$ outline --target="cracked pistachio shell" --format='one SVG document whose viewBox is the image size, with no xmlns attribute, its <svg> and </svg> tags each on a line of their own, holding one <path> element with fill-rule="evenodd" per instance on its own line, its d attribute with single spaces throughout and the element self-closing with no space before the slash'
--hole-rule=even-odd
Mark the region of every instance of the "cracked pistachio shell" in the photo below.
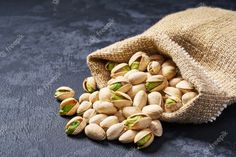
<svg viewBox="0 0 236 157">
<path fill-rule="evenodd" d="M 60 105 L 60 109 L 59 114 L 63 116 L 63 115 L 70 116 L 74 115 L 76 113 L 78 106 L 79 108 L 79 103 L 76 99 L 72 98 L 69 98 L 65 99 L 62 101 Z"/>
<path fill-rule="evenodd" d="M 151 74 L 148 72 L 147 73 L 146 71 L 147 79 L 151 77 L 153 75 Z"/>
<path fill-rule="evenodd" d="M 118 92 L 113 92 L 111 97 L 111 101 L 114 105 L 116 107 L 119 109 L 120 109 L 127 106 L 131 106 L 132 104 L 132 99 L 129 97 L 130 96 L 124 93 L 120 92 L 116 91 Z"/>
<path fill-rule="evenodd" d="M 161 65 L 163 63 L 165 59 L 164 58 L 162 55 L 151 55 L 150 57 L 150 61 L 158 61 Z"/>
<path fill-rule="evenodd" d="M 108 116 L 104 114 L 98 114 L 93 116 L 89 119 L 89 123 L 95 123 L 99 125 L 101 121 L 102 121 Z"/>
<path fill-rule="evenodd" d="M 163 129 L 160 121 L 159 120 L 155 120 L 151 122 L 150 127 L 151 130 L 154 135 L 159 137 L 162 136 L 163 132 Z"/>
<path fill-rule="evenodd" d="M 157 75 L 159 72 L 161 68 L 161 66 L 159 62 L 157 61 L 151 61 L 148 65 L 147 70 L 150 74 L 155 75 Z"/>
<path fill-rule="evenodd" d="M 129 65 L 126 63 L 121 63 L 119 64 L 112 69 L 111 72 L 111 77 L 114 78 L 118 76 L 122 76 L 130 70 Z"/>
<path fill-rule="evenodd" d="M 180 98 L 182 97 L 182 93 L 178 88 L 172 87 L 166 87 L 163 91 L 166 95 L 167 93 L 167 97 L 172 96 Z"/>
<path fill-rule="evenodd" d="M 89 101 L 89 98 L 91 94 L 89 93 L 83 93 L 79 98 L 79 103 L 80 103 L 84 101 Z"/>
<path fill-rule="evenodd" d="M 83 82 L 83 88 L 86 92 L 90 93 L 94 92 L 97 88 L 97 85 L 95 80 L 94 77 L 87 77 Z"/>
<path fill-rule="evenodd" d="M 149 146 L 153 141 L 154 140 L 154 136 L 151 130 L 149 129 L 144 129 L 142 130 L 136 134 L 136 135 L 134 139 L 134 143 L 137 144 L 139 150 L 140 149 L 145 148 Z"/>
<path fill-rule="evenodd" d="M 96 112 L 104 114 L 111 115 L 115 114 L 117 111 L 116 107 L 113 105 L 113 103 L 105 101 L 97 101 L 93 104 L 93 108 L 97 111 Z"/>
<path fill-rule="evenodd" d="M 185 104 L 186 104 L 192 101 L 198 94 L 195 92 L 189 92 L 185 93 L 182 97 L 182 103 Z"/>
<path fill-rule="evenodd" d="M 145 71 L 147 67 L 148 63 L 149 65 L 150 60 L 149 56 L 145 53 L 140 51 L 138 52 L 137 52 L 131 57 L 129 61 L 129 65 L 131 68 L 132 69 L 138 69 L 140 71 Z"/>
<path fill-rule="evenodd" d="M 168 66 L 172 66 L 175 67 L 177 65 L 171 60 L 166 60 L 162 65 L 162 67 Z"/>
<path fill-rule="evenodd" d="M 133 69 L 124 74 L 124 78 L 128 79 L 128 76 L 133 73 L 135 72 L 139 72 L 139 70 L 135 69 Z"/>
<path fill-rule="evenodd" d="M 141 90 L 146 91 L 146 89 L 145 84 L 138 84 L 140 85 L 136 85 L 132 86 L 132 87 L 127 93 L 131 98 L 135 98 L 133 97 Z"/>
<path fill-rule="evenodd" d="M 162 70 L 162 75 L 168 79 L 166 80 L 169 80 L 173 78 L 173 76 L 174 78 L 177 73 L 177 71 L 176 67 L 172 66 L 164 66 L 163 68 L 162 66 L 161 72 Z"/>
<path fill-rule="evenodd" d="M 77 116 L 73 118 L 66 124 L 65 128 L 65 132 L 69 135 L 74 135 L 78 134 L 85 128 L 86 124 L 86 120 L 83 118 L 79 116 Z"/>
<path fill-rule="evenodd" d="M 148 94 L 148 103 L 149 105 L 154 104 L 161 106 L 162 106 L 163 100 L 162 95 L 158 92 L 152 92 Z"/>
<path fill-rule="evenodd" d="M 104 130 L 99 125 L 95 123 L 92 123 L 88 125 L 85 127 L 85 133 L 90 139 L 97 140 L 102 141 L 100 140 L 105 140 L 106 138 L 106 134 Z"/>
<path fill-rule="evenodd" d="M 117 65 L 119 64 L 111 61 L 110 61 L 106 63 L 108 64 L 105 65 L 105 69 L 109 71 L 110 71 Z"/>
<path fill-rule="evenodd" d="M 145 82 L 147 78 L 147 74 L 144 72 L 134 72 L 130 74 L 129 73 L 128 78 L 129 82 L 133 85 L 135 85 L 140 84 Z"/>
<path fill-rule="evenodd" d="M 71 98 L 74 97 L 75 93 L 75 91 L 69 87 L 63 86 L 58 88 L 57 88 L 55 93 L 54 96 L 57 100 L 61 101 L 67 98 Z"/>
<path fill-rule="evenodd" d="M 127 118 L 132 115 L 137 113 L 141 113 L 141 109 L 137 107 L 131 106 L 129 107 L 124 107 L 122 111 L 123 111 L 123 115 Z"/>
<path fill-rule="evenodd" d="M 144 91 L 142 90 L 138 92 L 135 96 L 133 100 L 133 106 L 136 107 L 140 108 L 141 110 L 147 103 L 147 93 Z"/>
<path fill-rule="evenodd" d="M 163 112 L 163 110 L 161 106 L 153 104 L 154 105 L 149 105 L 145 106 L 142 110 L 142 112 L 150 116 L 153 120 L 158 119 L 160 118 Z"/>
<path fill-rule="evenodd" d="M 129 79 L 127 79 L 123 77 L 117 77 L 117 78 L 112 80 L 108 82 L 108 86 L 110 90 L 117 91 L 119 91 L 125 93 L 129 91 L 131 89 L 132 85 L 128 80 Z"/>
<path fill-rule="evenodd" d="M 120 110 L 118 112 L 113 115 L 116 116 L 118 118 L 119 122 L 121 122 L 125 120 L 126 119 L 123 114 L 123 112 L 124 111 Z"/>
<path fill-rule="evenodd" d="M 92 117 L 96 115 L 96 113 L 95 109 L 88 109 L 88 110 L 84 112 L 83 117 L 86 121 L 86 122 L 90 122 L 89 121 Z"/>
<path fill-rule="evenodd" d="M 177 97 L 172 96 L 168 97 L 165 101 L 164 108 L 165 108 L 165 112 L 172 112 L 177 111 L 181 106 L 182 108 L 182 105 L 181 100 Z"/>
<path fill-rule="evenodd" d="M 107 131 L 106 130 L 107 139 L 110 140 L 114 140 L 119 138 L 122 133 L 124 129 L 124 124 L 122 123 L 118 123 L 116 124 L 115 124 L 109 127 Z"/>
<path fill-rule="evenodd" d="M 132 143 L 133 142 L 135 137 L 137 133 L 137 131 L 132 130 L 128 130 L 126 131 L 119 137 L 119 141 L 122 143 Z"/>
<path fill-rule="evenodd" d="M 89 97 L 89 100 L 88 101 L 92 102 L 90 103 L 94 103 L 94 102 L 99 100 L 99 91 L 94 91 L 96 92 L 91 93 Z"/>
<path fill-rule="evenodd" d="M 151 119 L 147 114 L 143 113 L 136 113 L 138 114 L 134 114 L 130 116 L 124 121 L 124 125 L 129 129 L 135 130 L 139 130 L 144 129 L 150 126 L 152 120 Z"/>
<path fill-rule="evenodd" d="M 178 88 L 184 93 L 192 91 L 194 89 L 193 85 L 189 82 L 185 80 L 180 81 L 177 85 L 176 83 L 176 88 Z"/>
<path fill-rule="evenodd" d="M 164 76 L 160 75 L 155 75 L 151 76 L 151 77 L 147 79 L 145 86 L 148 91 L 151 92 L 156 91 L 160 91 L 165 88 L 168 84 L 168 82 L 166 78 Z"/>
<path fill-rule="evenodd" d="M 83 101 L 79 106 L 77 110 L 77 115 L 83 115 L 83 113 L 92 107 L 92 103 L 88 101 Z"/>
<path fill-rule="evenodd" d="M 105 130 L 106 130 L 111 126 L 115 124 L 119 123 L 119 121 L 117 117 L 115 116 L 108 116 L 108 117 L 104 119 L 104 120 L 100 122 L 100 126 Z"/>
<path fill-rule="evenodd" d="M 111 90 L 107 87 L 103 87 L 105 88 L 101 88 L 99 92 L 99 100 L 102 101 L 110 101 L 111 95 Z"/>
<path fill-rule="evenodd" d="M 173 78 L 169 81 L 169 85 L 172 87 L 176 87 L 176 86 L 179 82 L 183 80 L 183 78 L 179 77 L 175 77 L 177 78 Z"/>
</svg>

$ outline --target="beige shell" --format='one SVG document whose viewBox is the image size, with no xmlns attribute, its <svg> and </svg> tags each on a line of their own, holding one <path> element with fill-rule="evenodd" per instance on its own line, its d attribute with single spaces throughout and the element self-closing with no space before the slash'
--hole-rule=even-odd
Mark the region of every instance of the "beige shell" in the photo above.
<svg viewBox="0 0 236 157">
<path fill-rule="evenodd" d="M 171 60 L 166 60 L 162 65 L 162 67 L 169 66 L 174 66 L 175 68 L 176 64 Z"/>
<path fill-rule="evenodd" d="M 119 109 L 120 109 L 127 106 L 131 106 L 132 104 L 132 100 L 129 96 L 129 95 L 126 94 L 121 92 L 115 92 L 112 94 L 123 97 L 124 99 L 115 100 L 111 100 L 111 101 L 114 105 L 116 107 Z"/>
<path fill-rule="evenodd" d="M 136 134 L 135 138 L 134 139 L 134 143 L 136 143 L 143 138 L 148 135 L 151 134 L 151 137 L 148 142 L 147 142 L 142 146 L 137 148 L 140 149 L 147 147 L 153 142 L 154 138 L 154 136 L 151 130 L 149 129 L 145 129 L 143 130 L 142 130 Z"/>
<path fill-rule="evenodd" d="M 105 88 L 101 88 L 99 92 L 99 100 L 102 101 L 110 101 L 111 95 L 111 90 L 107 87 L 103 87 Z"/>
<path fill-rule="evenodd" d="M 104 130 L 99 125 L 95 123 L 92 123 L 88 125 L 85 127 L 85 134 L 90 138 L 94 140 L 98 140 L 100 141 L 106 139 L 106 134 Z"/>
<path fill-rule="evenodd" d="M 107 132 L 106 130 L 107 139 L 110 140 L 114 140 L 119 138 L 119 137 L 122 133 L 124 129 L 124 124 L 122 123 L 119 123 L 115 124 L 108 128 Z"/>
<path fill-rule="evenodd" d="M 88 109 L 88 110 L 84 112 L 83 117 L 86 121 L 86 122 L 90 122 L 89 121 L 92 117 L 96 115 L 96 113 L 95 109 Z"/>
<path fill-rule="evenodd" d="M 73 118 L 66 124 L 65 129 L 67 129 L 70 125 L 72 123 L 76 121 L 79 121 L 81 123 L 79 125 L 72 134 L 73 135 L 79 134 L 85 127 L 86 125 L 86 120 L 83 118 L 79 116 L 77 116 Z"/>
<path fill-rule="evenodd" d="M 139 72 L 139 70 L 135 69 L 133 69 L 131 70 L 126 73 L 125 73 L 123 77 L 126 79 L 128 79 L 129 75 L 135 72 Z"/>
<path fill-rule="evenodd" d="M 126 119 L 123 114 L 123 112 L 124 111 L 120 110 L 113 115 L 116 116 L 118 118 L 119 122 L 121 122 L 125 120 Z"/>
<path fill-rule="evenodd" d="M 128 64 L 126 63 L 121 63 L 119 64 L 112 69 L 111 72 L 111 77 L 114 78 L 118 76 L 122 76 L 129 71 L 126 70 L 124 70 L 122 69 L 128 66 Z"/>
<path fill-rule="evenodd" d="M 131 98 L 135 98 L 133 97 L 141 90 L 146 91 L 145 84 L 138 84 L 140 85 L 136 85 L 132 86 L 132 87 L 127 93 Z"/>
<path fill-rule="evenodd" d="M 55 93 L 54 96 L 57 100 L 61 101 L 65 99 L 74 97 L 75 93 L 75 91 L 69 87 L 63 86 L 58 88 L 57 88 Z"/>
<path fill-rule="evenodd" d="M 174 78 L 177 73 L 177 71 L 176 67 L 172 66 L 164 66 L 163 68 L 162 66 L 161 72 L 162 70 L 162 75 L 168 79 L 166 80 L 169 80 L 173 78 L 173 76 Z"/>
<path fill-rule="evenodd" d="M 93 92 L 91 95 L 90 93 L 89 100 L 92 104 L 93 102 L 94 104 L 94 102 L 99 100 L 99 91 L 97 91 Z"/>
<path fill-rule="evenodd" d="M 177 97 L 171 96 L 168 98 L 175 100 L 176 102 L 176 103 L 172 105 L 167 105 L 166 102 L 164 106 L 165 112 L 172 112 L 176 111 L 181 107 L 182 107 L 183 104 L 182 104 L 180 99 Z"/>
<path fill-rule="evenodd" d="M 129 129 L 135 130 L 139 130 L 144 129 L 150 126 L 152 120 L 147 114 L 143 113 L 136 113 L 138 114 L 134 114 L 128 117 L 127 120 L 132 117 L 137 116 L 142 116 L 142 118 L 134 124 Z"/>
<path fill-rule="evenodd" d="M 83 89 L 87 92 L 91 93 L 95 91 L 97 89 L 97 85 L 95 79 L 92 77 L 87 77 L 83 82 Z M 89 89 L 88 86 L 89 85 L 92 89 Z"/>
<path fill-rule="evenodd" d="M 176 87 L 176 86 L 179 82 L 183 80 L 183 78 L 181 77 L 175 77 L 177 78 L 173 78 L 169 81 L 169 85 L 172 87 Z"/>
<path fill-rule="evenodd" d="M 106 130 L 111 126 L 115 124 L 119 123 L 119 121 L 117 117 L 115 116 L 108 116 L 108 117 L 104 119 L 104 120 L 100 122 L 100 126 L 105 130 Z"/>
<path fill-rule="evenodd" d="M 131 106 L 129 107 L 124 107 L 122 111 L 123 111 L 123 115 L 127 118 L 132 115 L 137 113 L 141 113 L 141 109 L 137 107 Z"/>
<path fill-rule="evenodd" d="M 150 127 L 150 128 L 154 135 L 159 137 L 162 136 L 163 132 L 163 129 L 160 121 L 159 120 L 155 120 L 151 122 Z"/>
<path fill-rule="evenodd" d="M 180 81 L 177 85 L 176 83 L 176 88 L 178 88 L 184 93 L 192 91 L 194 89 L 193 85 L 189 82 L 185 80 Z"/>
<path fill-rule="evenodd" d="M 112 84 L 117 83 L 121 83 L 122 84 L 122 88 L 121 86 L 118 90 L 115 91 L 119 91 L 124 93 L 128 92 L 131 88 L 132 86 L 130 82 L 128 81 L 129 80 L 123 77 L 117 77 L 117 78 L 112 80 L 108 82 L 108 84 L 109 88 Z"/>
<path fill-rule="evenodd" d="M 198 94 L 195 92 L 189 92 L 185 93 L 182 97 L 182 103 L 185 104 L 186 104 L 192 101 Z"/>
<path fill-rule="evenodd" d="M 148 115 L 153 119 L 151 120 L 159 119 L 161 116 L 163 112 L 163 110 L 161 106 L 157 105 L 149 105 L 145 106 L 142 110 L 142 112 Z"/>
<path fill-rule="evenodd" d="M 150 58 L 151 61 L 158 61 L 161 65 L 163 63 L 165 59 L 164 58 L 162 55 L 151 55 Z"/>
<path fill-rule="evenodd" d="M 79 98 L 79 103 L 80 103 L 84 101 L 89 101 L 89 98 L 91 94 L 89 93 L 83 93 Z"/>
<path fill-rule="evenodd" d="M 161 68 L 161 66 L 159 62 L 157 61 L 153 61 L 149 63 L 147 69 L 148 72 L 153 75 L 157 75 L 159 72 Z"/>
<path fill-rule="evenodd" d="M 73 106 L 70 111 L 66 113 L 66 116 L 71 116 L 75 114 L 77 110 L 77 109 L 79 106 L 79 102 L 74 98 L 69 98 L 65 99 L 61 102 L 60 107 L 61 110 L 65 105 L 71 104 L 69 105 L 73 105 Z"/>
<path fill-rule="evenodd" d="M 133 85 L 135 85 L 140 84 L 145 82 L 147 78 L 147 74 L 144 72 L 134 72 L 130 74 L 129 73 L 128 78 L 129 82 Z"/>
<path fill-rule="evenodd" d="M 89 123 L 95 123 L 99 125 L 101 121 L 103 121 L 106 117 L 107 119 L 107 115 L 103 114 L 98 114 L 93 116 L 89 119 Z"/>
<path fill-rule="evenodd" d="M 172 87 L 167 87 L 162 91 L 165 91 L 163 92 L 167 94 L 167 96 L 172 96 L 180 98 L 182 97 L 182 93 L 178 88 Z"/>
<path fill-rule="evenodd" d="M 134 61 L 140 60 L 139 63 L 139 65 L 138 70 L 141 71 L 145 71 L 149 62 L 150 62 L 150 58 L 149 57 L 146 53 L 139 51 L 140 52 L 136 52 L 130 59 L 129 62 L 129 66 L 131 66 Z"/>
<path fill-rule="evenodd" d="M 149 82 L 161 82 L 162 80 L 162 83 L 158 86 L 150 90 L 150 92 L 156 91 L 160 91 L 165 88 L 168 84 L 167 80 L 164 76 L 160 75 L 155 75 L 151 76 L 150 78 L 148 78 L 146 82 L 148 83 Z"/>
<path fill-rule="evenodd" d="M 147 93 L 144 91 L 142 90 L 138 92 L 135 96 L 133 100 L 133 106 L 136 107 L 140 108 L 141 110 L 147 103 Z"/>
<path fill-rule="evenodd" d="M 137 131 L 132 130 L 128 130 L 126 131 L 119 137 L 119 141 L 122 143 L 132 143 L 133 142 L 135 137 L 137 133 Z"/>
<path fill-rule="evenodd" d="M 149 105 L 154 104 L 161 106 L 162 106 L 163 102 L 163 100 L 162 95 L 158 92 L 152 92 L 148 94 L 148 103 Z"/>
<path fill-rule="evenodd" d="M 117 111 L 116 107 L 113 105 L 113 103 L 105 101 L 97 101 L 93 104 L 93 108 L 97 111 L 96 112 L 105 114 L 110 115 L 112 115 L 116 113 Z"/>
<path fill-rule="evenodd" d="M 92 107 L 92 103 L 88 101 L 83 101 L 79 106 L 77 110 L 77 115 L 83 115 L 84 112 Z"/>
</svg>

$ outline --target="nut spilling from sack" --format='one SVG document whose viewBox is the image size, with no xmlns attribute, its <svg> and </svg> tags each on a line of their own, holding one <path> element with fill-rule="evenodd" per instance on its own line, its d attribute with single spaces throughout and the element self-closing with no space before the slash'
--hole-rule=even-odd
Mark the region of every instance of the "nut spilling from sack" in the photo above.
<svg viewBox="0 0 236 157">
<path fill-rule="evenodd" d="M 184 105 L 191 103 L 198 94 L 191 83 L 182 78 L 175 64 L 172 60 L 164 58 L 162 55 L 153 55 L 149 56 L 143 52 L 136 52 L 130 59 L 128 63 L 121 63 L 109 62 L 104 66 L 110 72 L 111 78 L 108 82 L 107 86 L 98 90 L 95 79 L 91 77 L 86 78 L 83 83 L 83 87 L 86 92 L 79 97 L 79 100 L 73 98 L 75 94 L 74 90 L 68 87 L 61 87 L 56 90 L 55 98 L 61 101 L 59 113 L 63 116 L 72 116 L 78 114 L 66 124 L 65 131 L 67 135 L 76 135 L 84 130 L 86 135 L 93 140 L 118 140 L 123 143 L 135 143 L 138 149 L 144 148 L 150 145 L 153 141 L 155 136 L 159 137 L 162 136 L 163 131 L 161 123 L 159 120 L 164 112 L 169 113 L 175 112 Z"/>
</svg>

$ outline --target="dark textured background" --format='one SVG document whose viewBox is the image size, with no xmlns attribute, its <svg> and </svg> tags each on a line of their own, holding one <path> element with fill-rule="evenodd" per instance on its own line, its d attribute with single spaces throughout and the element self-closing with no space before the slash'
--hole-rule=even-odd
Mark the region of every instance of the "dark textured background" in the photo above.
<svg viewBox="0 0 236 157">
<path fill-rule="evenodd" d="M 90 75 L 86 63 L 86 56 L 92 51 L 110 44 L 114 42 L 140 33 L 152 25 L 167 14 L 182 10 L 191 7 L 196 7 L 204 5 L 220 7 L 235 10 L 236 6 L 236 1 L 196 1 L 183 0 L 173 1 L 169 0 L 161 1 L 119 1 L 111 0 L 107 1 L 103 0 L 62 0 L 57 4 L 58 0 L 45 0 L 13 1 L 9 0 L 5 1 L 1 0 L 0 5 L 0 88 L 1 92 L 0 97 L 1 102 L 0 127 L 0 157 L 7 156 L 11 157 L 16 156 L 28 157 L 51 156 L 63 157 L 86 156 L 110 156 L 114 157 L 119 156 L 128 157 L 151 156 L 163 156 L 167 157 L 180 156 L 227 156 L 231 157 L 236 156 L 236 117 L 235 113 L 236 109 L 235 105 L 229 106 L 215 122 L 209 124 L 195 125 L 163 124 L 164 128 L 164 135 L 160 139 L 156 138 L 151 147 L 141 151 L 137 150 L 131 145 L 123 145 L 118 142 L 99 142 L 91 141 L 82 134 L 75 138 L 67 137 L 64 133 L 64 126 L 68 119 L 58 116 L 58 103 L 53 99 L 54 90 L 61 85 L 65 85 L 75 88 L 78 97 L 82 92 L 81 86 L 83 78 Z M 209 145 L 215 145 L 212 149 Z"/>
</svg>

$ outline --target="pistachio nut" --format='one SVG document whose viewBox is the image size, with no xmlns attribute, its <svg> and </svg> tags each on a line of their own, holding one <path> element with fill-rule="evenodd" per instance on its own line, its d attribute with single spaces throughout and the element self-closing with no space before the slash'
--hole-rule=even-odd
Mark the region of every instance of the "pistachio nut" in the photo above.
<svg viewBox="0 0 236 157">
<path fill-rule="evenodd" d="M 161 106 L 157 105 L 153 104 L 155 105 L 148 105 L 144 107 L 143 106 L 142 112 L 146 114 L 152 118 L 153 120 L 158 119 L 160 118 L 163 112 L 163 110 Z"/>
<path fill-rule="evenodd" d="M 135 98 L 133 97 L 141 90 L 146 91 L 146 89 L 145 84 L 138 84 L 140 85 L 136 85 L 132 86 L 132 87 L 127 93 L 131 98 Z"/>
<path fill-rule="evenodd" d="M 172 66 L 175 67 L 177 65 L 171 60 L 166 60 L 162 65 L 162 67 L 168 66 Z"/>
<path fill-rule="evenodd" d="M 101 121 L 102 121 L 108 116 L 104 114 L 98 114 L 93 116 L 89 119 L 89 123 L 95 123 L 99 125 Z"/>
<path fill-rule="evenodd" d="M 116 124 L 115 124 L 111 126 L 107 129 L 106 134 L 108 140 L 113 140 L 118 139 L 120 135 L 121 135 L 124 129 L 124 124 L 122 123 L 118 123 Z"/>
<path fill-rule="evenodd" d="M 105 88 L 101 88 L 99 92 L 99 100 L 102 101 L 110 101 L 111 95 L 111 90 L 107 87 L 103 87 Z"/>
<path fill-rule="evenodd" d="M 114 105 L 116 107 L 119 109 L 120 109 L 127 106 L 131 106 L 132 104 L 132 99 L 129 97 L 130 96 L 124 93 L 120 92 L 116 91 L 118 92 L 113 92 L 111 97 L 111 101 Z"/>
<path fill-rule="evenodd" d="M 67 135 L 74 135 L 78 134 L 85 128 L 86 124 L 86 120 L 79 116 L 77 116 L 73 118 L 66 124 L 65 129 L 65 131 Z"/>
<path fill-rule="evenodd" d="M 182 97 L 182 103 L 185 104 L 186 104 L 192 101 L 197 95 L 197 93 L 195 92 L 189 92 L 185 93 Z"/>
<path fill-rule="evenodd" d="M 83 113 L 92 107 L 92 103 L 88 101 L 83 101 L 79 106 L 77 110 L 77 115 L 83 115 Z"/>
<path fill-rule="evenodd" d="M 150 61 L 158 61 L 161 65 L 163 63 L 165 59 L 164 58 L 162 55 L 151 55 L 150 57 Z"/>
<path fill-rule="evenodd" d="M 123 112 L 124 111 L 120 110 L 113 115 L 116 116 L 118 118 L 119 122 L 121 122 L 125 120 L 126 119 L 123 114 Z"/>
<path fill-rule="evenodd" d="M 177 85 L 176 83 L 176 88 L 179 88 L 183 93 L 190 92 L 194 89 L 193 85 L 189 82 L 185 80 L 180 81 Z"/>
<path fill-rule="evenodd" d="M 139 70 L 135 69 L 133 69 L 129 71 L 126 73 L 125 73 L 123 77 L 127 79 L 128 79 L 128 76 L 133 73 L 135 72 L 139 72 Z"/>
<path fill-rule="evenodd" d="M 172 112 L 177 111 L 181 106 L 182 108 L 182 105 L 181 100 L 177 97 L 172 96 L 168 97 L 165 101 L 165 103 L 164 107 L 166 112 Z"/>
<path fill-rule="evenodd" d="M 137 113 L 141 113 L 141 109 L 137 107 L 131 106 L 127 107 L 124 107 L 122 111 L 124 116 L 127 118 L 132 115 Z"/>
<path fill-rule="evenodd" d="M 151 77 L 153 75 L 151 74 L 148 72 L 147 73 L 146 71 L 147 79 Z"/>
<path fill-rule="evenodd" d="M 128 64 L 126 63 L 121 63 L 119 64 L 112 69 L 111 72 L 111 77 L 114 78 L 118 76 L 122 76 L 130 70 L 130 68 Z"/>
<path fill-rule="evenodd" d="M 178 88 L 172 87 L 167 87 L 162 91 L 168 96 L 166 97 L 172 96 L 180 98 L 182 97 L 182 93 Z"/>
<path fill-rule="evenodd" d="M 96 92 L 91 93 L 89 97 L 89 101 L 92 103 L 94 103 L 94 102 L 99 100 L 99 91 L 94 91 Z"/>
<path fill-rule="evenodd" d="M 164 76 L 160 75 L 155 75 L 151 76 L 151 77 L 147 79 L 145 86 L 148 91 L 151 92 L 155 91 L 159 91 L 165 88 L 168 84 L 167 80 Z"/>
<path fill-rule="evenodd" d="M 163 132 L 163 129 L 160 121 L 159 120 L 155 120 L 151 122 L 150 127 L 151 130 L 154 135 L 159 137 L 162 136 Z"/>
<path fill-rule="evenodd" d="M 146 53 L 140 51 L 138 52 L 137 52 L 131 57 L 129 61 L 129 65 L 131 68 L 132 69 L 138 69 L 140 71 L 145 71 L 149 62 L 150 62 L 150 58 L 149 57 Z"/>
<path fill-rule="evenodd" d="M 147 78 L 147 74 L 144 72 L 134 72 L 130 74 L 129 73 L 128 78 L 129 82 L 133 85 L 135 85 L 140 84 L 145 82 Z"/>
<path fill-rule="evenodd" d="M 106 130 L 111 126 L 115 124 L 119 123 L 119 121 L 117 117 L 115 116 L 108 116 L 108 117 L 104 119 L 104 120 L 100 122 L 100 126 L 105 130 Z"/>
<path fill-rule="evenodd" d="M 97 111 L 96 112 L 105 114 L 110 115 L 112 115 L 116 113 L 117 111 L 116 107 L 113 105 L 113 103 L 105 101 L 97 101 L 93 104 L 93 108 Z"/>
<path fill-rule="evenodd" d="M 90 122 L 89 121 L 92 117 L 96 115 L 96 113 L 95 109 L 88 109 L 88 110 L 84 112 L 83 117 L 86 121 L 86 122 Z"/>
<path fill-rule="evenodd" d="M 118 78 L 114 79 L 113 80 L 108 82 L 108 86 L 110 90 L 115 91 L 119 91 L 124 93 L 128 92 L 131 88 L 132 86 L 131 84 L 126 78 L 122 77 L 116 77 Z"/>
<path fill-rule="evenodd" d="M 172 87 L 176 87 L 176 86 L 179 82 L 183 80 L 183 78 L 181 77 L 175 77 L 177 78 L 173 78 L 169 81 L 169 85 Z"/>
<path fill-rule="evenodd" d="M 140 130 L 146 128 L 150 126 L 152 120 L 151 119 L 147 114 L 141 113 L 136 113 L 138 114 L 134 114 L 130 116 L 124 121 L 124 125 L 129 129 L 136 130 Z"/>
<path fill-rule="evenodd" d="M 97 87 L 95 79 L 92 77 L 87 77 L 83 82 L 83 89 L 87 92 L 91 93 L 95 91 Z"/>
<path fill-rule="evenodd" d="M 105 65 L 105 69 L 109 71 L 113 71 L 111 70 L 117 65 L 119 64 L 111 61 L 110 61 L 106 63 L 108 64 Z"/>
<path fill-rule="evenodd" d="M 161 66 L 159 62 L 157 61 L 152 61 L 148 64 L 147 69 L 147 70 L 150 74 L 155 75 L 157 75 L 159 72 L 161 68 Z"/>
<path fill-rule="evenodd" d="M 71 116 L 75 114 L 77 109 L 79 105 L 79 103 L 76 99 L 72 98 L 69 98 L 65 99 L 61 102 L 60 107 L 60 109 L 59 114 L 63 116 L 65 115 L 67 116 Z"/>
<path fill-rule="evenodd" d="M 83 93 L 79 98 L 79 103 L 80 103 L 84 101 L 89 101 L 89 98 L 91 94 L 89 93 Z"/>
<path fill-rule="evenodd" d="M 94 140 L 98 140 L 100 141 L 105 139 L 106 138 L 106 134 L 104 130 L 99 125 L 95 123 L 90 123 L 92 124 L 88 124 L 85 128 L 85 134 L 90 138 Z"/>
<path fill-rule="evenodd" d="M 144 91 L 142 90 L 138 92 L 135 96 L 133 100 L 133 106 L 136 107 L 140 108 L 141 110 L 147 103 L 147 93 Z"/>
<path fill-rule="evenodd" d="M 137 133 L 137 131 L 133 130 L 129 130 L 125 131 L 119 138 L 119 141 L 122 143 L 132 143 L 133 142 L 135 137 Z"/>
<path fill-rule="evenodd" d="M 162 106 L 163 100 L 162 95 L 158 92 L 152 92 L 148 94 L 148 103 L 149 105 L 154 104 L 161 106 Z"/>
<path fill-rule="evenodd" d="M 61 101 L 67 98 L 71 98 L 74 97 L 75 93 L 74 90 L 69 87 L 63 86 L 58 88 L 57 88 L 55 93 L 54 96 L 57 100 Z"/>
<path fill-rule="evenodd" d="M 162 75 L 166 77 L 168 81 L 169 80 L 173 78 L 174 76 L 175 78 L 176 73 L 177 75 L 177 71 L 176 67 L 172 66 L 164 66 L 163 68 L 162 66 L 161 72 L 162 70 Z"/>
<path fill-rule="evenodd" d="M 137 148 L 140 149 L 147 147 L 153 142 L 154 138 L 154 136 L 151 130 L 149 129 L 144 129 L 137 133 L 134 139 L 134 143 L 137 144 Z"/>
</svg>

